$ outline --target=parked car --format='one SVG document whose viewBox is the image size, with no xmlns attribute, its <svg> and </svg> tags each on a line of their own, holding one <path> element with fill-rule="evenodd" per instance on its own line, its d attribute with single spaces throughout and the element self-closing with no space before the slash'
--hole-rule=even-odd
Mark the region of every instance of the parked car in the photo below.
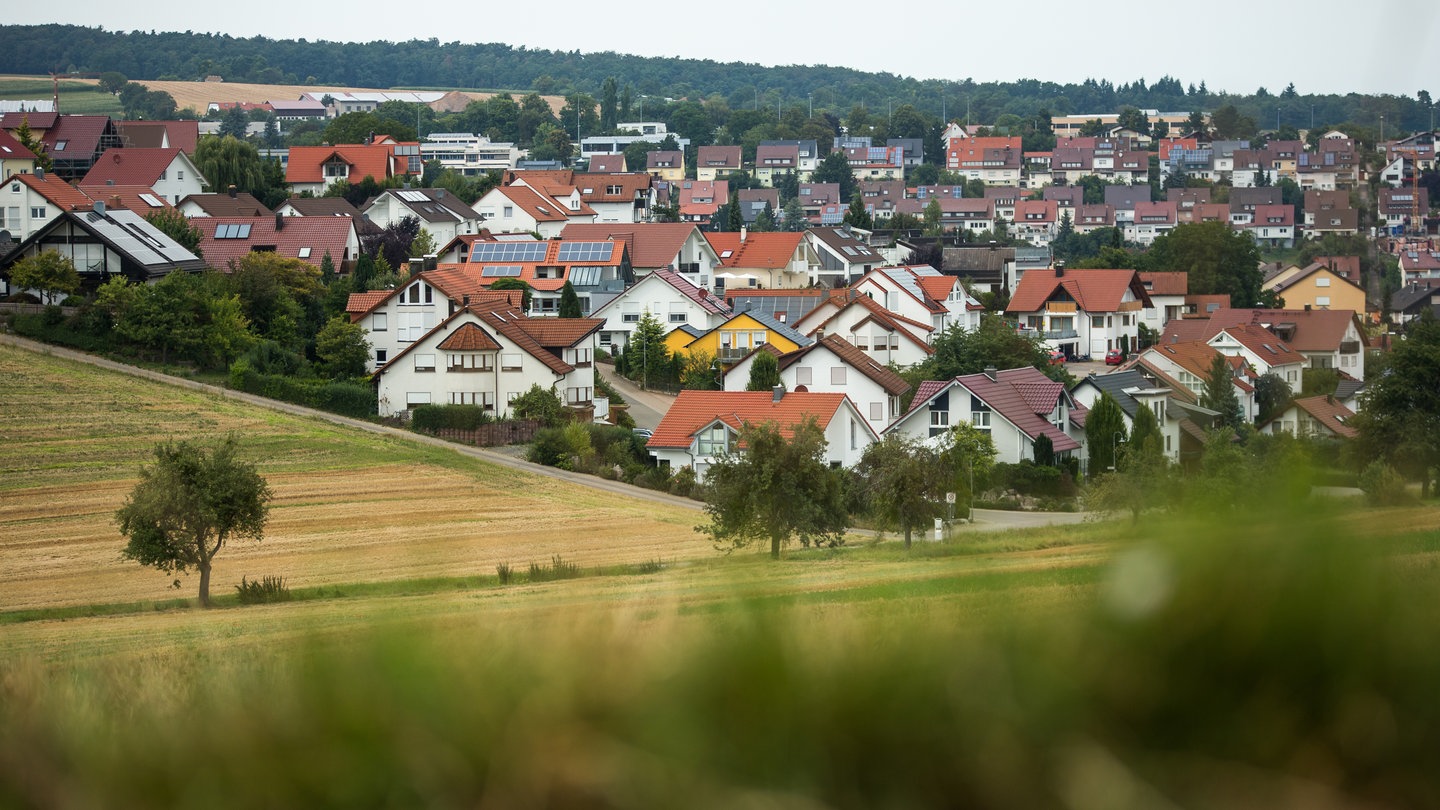
<svg viewBox="0 0 1440 810">
<path fill-rule="evenodd" d="M 653 432 L 651 429 L 640 427 L 632 428 L 632 433 L 641 439 L 648 440 L 653 436 Z"/>
<path fill-rule="evenodd" d="M 1107 366 L 1112 365 L 1119 365 L 1123 363 L 1124 359 L 1124 354 L 1118 349 L 1109 349 L 1105 356 L 1105 363 Z"/>
<path fill-rule="evenodd" d="M 1065 363 L 1065 357 L 1062 351 L 1057 349 L 1049 351 L 1049 361 L 1050 365 L 1061 365 Z"/>
</svg>

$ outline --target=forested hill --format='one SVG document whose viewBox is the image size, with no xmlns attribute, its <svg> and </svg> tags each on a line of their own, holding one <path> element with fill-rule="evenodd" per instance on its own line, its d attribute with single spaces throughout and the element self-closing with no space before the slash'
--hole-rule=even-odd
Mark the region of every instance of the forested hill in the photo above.
<svg viewBox="0 0 1440 810">
<path fill-rule="evenodd" d="M 1429 96 L 1303 95 L 1291 87 L 1274 93 L 1261 88 L 1251 95 L 1223 95 L 1167 76 L 1148 84 L 1142 79 L 1119 85 L 1093 80 L 1063 84 L 1026 80 L 1002 83 L 926 80 L 824 66 L 767 67 L 755 64 L 525 49 L 502 44 L 443 43 L 436 39 L 396 42 L 342 43 L 183 32 L 122 32 L 59 24 L 34 26 L 0 26 L 0 72 L 27 74 L 118 71 L 131 79 L 197 80 L 215 74 L 230 82 L 309 83 L 362 87 L 450 88 L 597 94 L 608 77 L 640 96 L 722 98 L 733 108 L 805 105 L 842 113 L 861 103 L 874 111 L 910 104 L 930 115 L 963 118 L 968 108 L 971 122 L 992 123 L 1005 114 L 1030 117 L 1043 109 L 1055 115 L 1117 111 L 1124 105 L 1168 111 L 1210 110 L 1229 103 L 1264 127 L 1278 120 L 1290 127 L 1375 123 L 1384 115 L 1388 127 L 1413 131 L 1430 124 Z M 1303 84 L 1303 67 L 1297 67 L 1296 83 Z M 966 69 L 962 58 L 956 66 L 957 77 Z M 1016 73 L 1024 72 L 1023 60 L 1016 63 Z"/>
</svg>

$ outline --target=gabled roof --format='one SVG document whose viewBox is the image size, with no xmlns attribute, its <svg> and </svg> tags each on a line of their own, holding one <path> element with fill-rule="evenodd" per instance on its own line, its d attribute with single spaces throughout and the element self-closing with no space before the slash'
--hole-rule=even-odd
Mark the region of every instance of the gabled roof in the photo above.
<svg viewBox="0 0 1440 810">
<path fill-rule="evenodd" d="M 207 215 L 233 217 L 273 216 L 273 212 L 248 192 L 236 192 L 234 196 L 227 193 L 206 193 L 189 195 L 182 199 L 180 204 L 190 203 L 198 207 Z"/>
<path fill-rule="evenodd" d="M 118 132 L 128 140 L 131 147 L 164 147 L 177 148 L 188 155 L 193 155 L 198 142 L 199 132 L 199 122 L 194 120 L 178 120 L 174 121 L 115 121 Z"/>
<path fill-rule="evenodd" d="M 1304 356 L 1295 351 L 1267 329 L 1253 324 L 1242 324 L 1224 328 L 1217 333 L 1217 337 L 1222 332 L 1229 335 L 1237 342 L 1262 359 L 1268 365 L 1304 364 L 1306 360 Z"/>
<path fill-rule="evenodd" d="M 27 121 L 51 157 L 57 159 L 76 154 L 88 157 L 99 151 L 102 138 L 115 127 L 108 115 L 63 115 L 56 113 L 13 112 L 0 116 L 0 128 L 13 131 L 19 127 L 23 121 Z M 64 149 L 56 149 L 59 141 L 65 141 Z"/>
<path fill-rule="evenodd" d="M 885 261 L 883 257 L 846 227 L 835 227 L 828 226 L 808 229 L 805 233 L 830 249 L 832 254 L 850 264 L 859 264 Z"/>
<path fill-rule="evenodd" d="M 1243 324 L 1256 324 L 1272 331 L 1293 329 L 1293 334 L 1287 342 L 1292 349 L 1301 352 L 1320 352 L 1335 351 L 1343 340 L 1347 329 L 1356 319 L 1356 313 L 1348 310 L 1242 309 L 1217 309 L 1209 319 L 1171 319 L 1160 341 L 1163 345 L 1172 341 L 1207 340 L 1226 327 Z"/>
<path fill-rule="evenodd" d="M 773 270 L 782 270 L 788 267 L 804 238 L 803 232 L 748 232 L 743 236 L 738 232 L 705 232 L 704 236 L 720 257 L 722 267 L 729 269 L 738 268 L 755 268 Z"/>
<path fill-rule="evenodd" d="M 452 223 L 478 219 L 476 211 L 450 192 L 443 188 L 429 188 L 427 189 L 388 189 L 376 198 L 368 207 L 373 207 L 380 199 L 387 196 L 394 199 L 424 222 L 437 223 Z"/>
<path fill-rule="evenodd" d="M 563 239 L 571 241 L 602 241 L 608 239 L 625 242 L 629 250 L 632 266 L 638 269 L 651 269 L 667 267 L 676 263 L 687 240 L 693 235 L 700 234 L 695 223 L 571 223 L 566 225 L 561 233 Z"/>
<path fill-rule="evenodd" d="M 497 193 L 507 198 L 515 205 L 525 211 L 527 215 L 538 222 L 567 222 L 572 212 L 567 207 L 550 197 L 528 186 L 518 185 L 496 187 L 492 193 Z"/>
<path fill-rule="evenodd" d="M 1140 403 L 1131 393 L 1159 388 L 1170 388 L 1149 377 L 1135 367 L 1104 374 L 1091 373 L 1077 385 L 1088 384 L 1101 391 L 1110 395 L 1127 415 L 1133 419 L 1138 412 Z"/>
<path fill-rule="evenodd" d="M 783 355 L 779 356 L 779 366 L 782 371 L 793 365 L 814 351 L 823 348 L 828 350 L 849 366 L 855 369 L 882 387 L 891 396 L 901 396 L 912 387 L 901 376 L 837 335 L 826 335 L 811 345 Z"/>
<path fill-rule="evenodd" d="M 0 160 L 34 160 L 36 156 L 32 151 L 21 144 L 17 138 L 12 135 L 6 130 L 0 128 Z"/>
<path fill-rule="evenodd" d="M 363 217 L 362 213 L 344 197 L 290 197 L 278 207 L 291 206 L 302 216 L 348 216 L 360 221 Z"/>
<path fill-rule="evenodd" d="M 89 209 L 93 204 L 94 200 L 75 187 L 52 174 L 46 174 L 43 178 L 33 174 L 17 174 L 6 178 L 7 182 L 19 182 L 27 186 L 56 206 L 58 210 L 63 211 Z"/>
<path fill-rule="evenodd" d="M 197 217 L 189 222 L 202 233 L 201 250 L 207 263 L 215 269 L 224 270 L 256 249 L 270 251 L 286 257 L 300 259 L 318 267 L 327 251 L 337 265 L 344 260 L 353 228 L 352 220 L 345 218 L 315 217 L 284 217 L 284 228 L 276 229 L 275 217 Z"/>
<path fill-rule="evenodd" d="M 459 306 L 467 306 L 475 312 L 493 309 L 507 309 L 519 314 L 523 298 L 523 290 L 488 290 L 477 276 L 471 277 L 465 265 L 453 265 L 435 270 L 419 273 L 418 278 L 435 288 L 450 301 Z M 346 310 L 356 322 L 365 315 L 377 309 L 409 287 L 413 278 L 393 289 L 350 294 Z M 492 280 L 484 280 L 485 285 Z"/>
<path fill-rule="evenodd" d="M 734 311 L 730 318 L 715 328 L 719 329 L 730 323 L 740 316 L 747 316 L 766 327 L 789 340 L 797 346 L 807 346 L 814 342 L 813 338 L 806 336 L 767 313 L 759 310 Z"/>
<path fill-rule="evenodd" d="M 1328 272 L 1340 282 L 1348 284 L 1358 290 L 1364 290 L 1359 285 L 1342 273 L 1332 270 L 1329 266 L 1317 261 L 1304 268 L 1274 285 L 1273 289 L 1278 292 L 1282 292 L 1286 289 L 1294 286 L 1301 281 L 1311 277 L 1323 270 Z"/>
<path fill-rule="evenodd" d="M 105 202 L 109 208 L 122 208 L 139 212 L 142 216 L 158 210 L 166 210 L 175 208 L 164 197 L 155 193 L 149 186 L 138 185 L 112 185 L 90 186 L 82 184 L 78 187 L 82 193 L 99 202 Z"/>
<path fill-rule="evenodd" d="M 662 283 L 670 286 L 683 296 L 693 301 L 705 311 L 712 314 L 728 315 L 731 309 L 723 300 L 706 289 L 697 287 L 678 273 L 670 270 L 663 269 L 654 271 L 621 294 L 611 299 L 594 311 L 591 315 L 597 315 L 626 298 L 628 293 L 644 284 Z M 653 283 L 647 280 L 651 278 L 657 279 Z"/>
<path fill-rule="evenodd" d="M 1131 292 L 1135 300 L 1148 307 L 1151 303 L 1138 274 L 1132 270 L 1089 269 L 1085 270 L 1065 269 L 1063 274 L 1059 271 L 1031 270 L 1023 275 L 1005 311 L 1011 313 L 1039 312 L 1062 291 L 1084 311 L 1092 313 L 1118 311 L 1127 290 Z"/>
<path fill-rule="evenodd" d="M 1186 371 L 1203 381 L 1209 378 L 1211 365 L 1217 355 L 1224 356 L 1217 350 L 1204 341 L 1187 341 L 1182 342 L 1158 344 L 1145 350 L 1142 357 L 1152 352 L 1178 365 Z M 1233 369 L 1243 369 L 1245 365 L 1243 358 L 1226 356 L 1227 364 Z M 1231 379 L 1235 386 L 1247 392 L 1253 391 L 1253 386 L 1237 376 Z"/>
<path fill-rule="evenodd" d="M 661 420 L 646 446 L 656 448 L 689 448 L 697 432 L 719 420 L 738 431 L 747 424 L 776 423 L 784 437 L 793 436 L 794 429 L 808 417 L 814 417 L 822 430 L 826 428 L 845 402 L 845 394 L 835 393 L 787 392 L 776 402 L 772 392 L 738 392 L 682 390 Z"/>
<path fill-rule="evenodd" d="M 1052 380 L 1032 366 L 994 372 L 994 378 L 985 373 L 960 376 L 935 386 L 929 381 L 922 383 L 907 416 L 919 407 L 929 404 L 937 395 L 953 386 L 961 386 L 983 401 L 994 412 L 999 414 L 1032 440 L 1044 435 L 1049 436 L 1056 451 L 1079 450 L 1080 443 L 1049 422 L 1048 418 L 1062 398 L 1069 404 L 1073 404 L 1063 384 Z M 921 400 L 920 392 L 928 393 L 928 398 Z"/>
<path fill-rule="evenodd" d="M 588 203 L 616 203 L 633 204 L 637 198 L 644 195 L 653 186 L 655 179 L 652 175 L 642 172 L 618 172 L 609 174 L 587 173 L 575 173 L 573 177 L 574 187 L 579 189 L 583 200 Z M 600 156 L 596 156 L 592 161 L 592 169 Z M 623 154 L 619 156 L 623 161 Z"/>
<path fill-rule="evenodd" d="M 731 146 L 711 146 L 698 146 L 696 168 L 706 168 L 720 171 L 737 170 L 741 169 L 741 147 L 737 145 Z"/>
<path fill-rule="evenodd" d="M 391 297 L 396 292 L 393 290 L 379 290 L 359 293 L 351 293 L 347 298 L 346 313 L 352 316 L 352 320 L 358 320 L 358 316 L 362 316 L 374 309 L 377 305 Z"/>
<path fill-rule="evenodd" d="M 475 323 L 471 322 L 463 324 L 437 345 L 437 349 L 444 351 L 498 351 L 501 347 L 498 342 Z"/>
<path fill-rule="evenodd" d="M 367 176 L 381 182 L 391 175 L 391 162 L 393 155 L 393 144 L 381 143 L 377 144 L 346 144 L 334 146 L 300 146 L 290 147 L 286 175 L 286 183 L 326 183 L 330 180 L 324 176 L 324 165 L 335 158 L 349 165 L 349 181 L 356 184 Z"/>
<path fill-rule="evenodd" d="M 1348 423 L 1356 415 L 1332 396 L 1326 395 L 1293 400 L 1292 405 L 1310 416 L 1334 434 L 1351 439 L 1357 435 L 1356 429 Z"/>
<path fill-rule="evenodd" d="M 117 252 L 147 280 L 159 278 L 173 271 L 196 271 L 204 269 L 206 263 L 152 225 L 136 212 L 127 210 L 85 211 L 65 211 L 51 219 L 27 238 L 9 257 L 21 256 L 31 244 L 40 242 L 65 222 L 72 223 Z"/>
<path fill-rule="evenodd" d="M 1188 272 L 1140 272 L 1139 276 L 1141 281 L 1151 296 L 1165 295 L 1170 296 L 1184 296 L 1188 294 Z"/>
<path fill-rule="evenodd" d="M 601 174 L 622 173 L 626 171 L 624 154 L 604 155 L 597 154 L 590 157 L 588 167 L 590 173 Z"/>
<path fill-rule="evenodd" d="M 513 312 L 482 310 L 464 305 L 419 339 L 413 342 L 373 373 L 373 378 L 378 378 L 390 368 L 397 368 L 396 361 L 425 343 L 432 335 L 449 333 L 442 343 L 453 338 L 480 343 L 482 338 L 475 336 L 456 338 L 456 334 L 467 325 L 482 329 L 470 321 L 451 331 L 451 325 L 459 319 L 467 316 L 477 318 L 484 326 L 505 337 L 519 348 L 542 362 L 558 376 L 574 371 L 574 367 L 539 343 L 521 323 L 533 320 Z M 501 345 L 488 335 L 484 335 L 497 346 Z M 595 323 L 592 332 L 604 321 Z M 596 319 L 577 319 L 591 322 Z"/>
<path fill-rule="evenodd" d="M 142 148 L 129 147 L 107 149 L 94 163 L 81 182 L 82 186 L 113 185 L 129 185 L 153 187 L 181 153 L 180 148 Z M 196 179 L 203 183 L 205 179 L 197 173 Z"/>
</svg>

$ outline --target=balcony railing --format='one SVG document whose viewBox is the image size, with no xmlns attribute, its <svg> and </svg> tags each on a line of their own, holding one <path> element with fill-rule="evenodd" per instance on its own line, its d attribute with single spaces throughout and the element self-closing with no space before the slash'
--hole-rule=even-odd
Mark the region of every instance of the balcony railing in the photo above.
<svg viewBox="0 0 1440 810">
<path fill-rule="evenodd" d="M 1062 330 L 1051 330 L 1044 333 L 1045 339 L 1069 339 L 1078 338 L 1078 331 L 1073 329 L 1066 329 Z"/>
<path fill-rule="evenodd" d="M 721 347 L 718 353 L 718 360 L 726 363 L 738 361 L 742 359 L 752 351 L 750 348 Z"/>
</svg>

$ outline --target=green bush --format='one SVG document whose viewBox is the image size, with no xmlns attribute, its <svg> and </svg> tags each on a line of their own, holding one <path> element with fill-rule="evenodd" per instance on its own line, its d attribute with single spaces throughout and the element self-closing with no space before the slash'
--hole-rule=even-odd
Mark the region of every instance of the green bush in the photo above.
<svg viewBox="0 0 1440 810">
<path fill-rule="evenodd" d="M 511 567 L 508 563 L 501 563 L 496 566 L 497 577 L 500 585 L 507 585 L 512 581 L 513 575 L 513 571 Z"/>
<path fill-rule="evenodd" d="M 417 406 L 411 410 L 411 425 L 413 430 L 432 433 L 442 429 L 473 430 L 494 420 L 481 405 L 437 405 L 431 404 Z"/>
<path fill-rule="evenodd" d="M 1392 467 L 1382 461 L 1375 461 L 1364 469 L 1359 478 L 1359 487 L 1365 494 L 1367 500 L 1370 504 L 1380 506 L 1391 506 L 1404 505 L 1414 501 L 1414 496 L 1409 490 L 1403 476 Z"/>
<path fill-rule="evenodd" d="M 308 378 L 299 379 L 277 375 L 258 374 L 243 357 L 230 365 L 230 386 L 234 389 L 261 396 L 356 418 L 368 418 L 377 414 L 377 399 L 375 389 L 366 381 L 333 381 Z"/>
<path fill-rule="evenodd" d="M 307 376 L 310 370 L 307 362 L 301 354 L 289 350 L 273 340 L 262 340 L 249 349 L 242 357 L 257 372 L 264 375 Z"/>
<path fill-rule="evenodd" d="M 1023 459 L 1018 464 L 996 463 L 990 477 L 996 487 L 1006 490 L 1012 489 L 1021 495 L 1051 497 L 1070 497 L 1076 494 L 1074 479 L 1066 472 L 1056 467 L 1039 465 L 1028 459 Z"/>
<path fill-rule="evenodd" d="M 289 601 L 293 598 L 284 578 L 277 576 L 265 576 L 261 580 L 251 581 L 242 576 L 242 582 L 236 586 L 239 600 L 242 604 L 254 604 Z"/>
<path fill-rule="evenodd" d="M 92 334 L 72 327 L 67 323 L 48 323 L 45 313 L 25 314 L 16 313 L 11 318 L 10 327 L 18 335 L 42 342 L 76 349 L 89 352 L 104 352 L 115 348 L 103 335 Z"/>
<path fill-rule="evenodd" d="M 565 438 L 563 430 L 559 428 L 547 427 L 540 430 L 536 433 L 527 455 L 529 461 L 547 466 L 567 468 L 569 445 Z"/>
<path fill-rule="evenodd" d="M 689 498 L 694 496 L 698 488 L 697 477 L 692 467 L 685 465 L 675 472 L 669 483 L 669 491 L 676 496 Z"/>
<path fill-rule="evenodd" d="M 533 582 L 540 582 L 578 578 L 581 574 L 578 565 L 564 562 L 560 555 L 554 555 L 550 565 L 531 563 L 529 567 L 528 581 Z"/>
</svg>

